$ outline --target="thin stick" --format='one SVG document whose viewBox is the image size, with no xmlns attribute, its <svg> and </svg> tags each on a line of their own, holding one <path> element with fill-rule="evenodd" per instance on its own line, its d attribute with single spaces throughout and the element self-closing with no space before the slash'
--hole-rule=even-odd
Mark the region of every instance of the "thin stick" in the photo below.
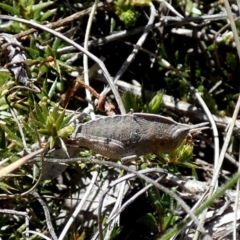
<svg viewBox="0 0 240 240">
<path fill-rule="evenodd" d="M 26 234 L 33 233 L 31 234 L 36 235 L 46 240 L 52 240 L 52 239 L 37 231 L 36 231 L 28 230 L 30 231 L 26 231 L 22 233 Z"/>
<path fill-rule="evenodd" d="M 233 15 L 230 7 L 229 2 L 228 0 L 223 0 L 224 2 L 224 3 L 226 10 L 228 18 L 230 22 L 230 24 L 233 34 L 236 45 L 236 47 L 239 59 L 240 59 L 240 43 L 237 29 L 235 23 L 234 18 L 233 20 Z"/>
<path fill-rule="evenodd" d="M 3 177 L 12 172 L 24 164 L 29 160 L 39 154 L 43 153 L 45 150 L 46 149 L 42 148 L 36 151 L 31 153 L 16 161 L 8 166 L 1 169 L 0 170 L 0 178 Z"/>
<path fill-rule="evenodd" d="M 144 30 L 143 34 L 141 36 L 134 47 L 134 48 L 131 53 L 123 64 L 122 66 L 114 78 L 114 82 L 115 82 L 120 79 L 120 78 L 134 59 L 135 58 L 137 53 L 138 53 L 140 47 L 142 46 L 146 39 L 151 28 L 151 26 L 154 22 L 156 15 L 156 10 L 153 4 L 151 2 L 150 4 L 150 17 L 145 29 Z"/>
<path fill-rule="evenodd" d="M 125 202 L 120 209 L 111 216 L 110 214 L 108 221 L 107 222 L 108 225 L 111 222 L 122 212 L 132 203 L 139 197 L 154 185 L 150 184 L 149 184 L 143 188 L 139 191 L 132 197 Z M 157 182 L 158 182 L 162 180 L 164 176 L 163 176 L 159 177 L 159 178 L 154 181 Z"/>
<path fill-rule="evenodd" d="M 85 9 L 79 12 L 73 14 L 65 18 L 61 19 L 56 22 L 54 22 L 44 25 L 45 26 L 49 28 L 54 29 L 71 23 L 76 20 L 80 21 L 78 20 L 82 18 L 91 12 L 92 7 L 89 8 Z M 18 39 L 20 39 L 23 37 L 31 34 L 38 31 L 36 30 L 38 29 L 32 28 L 30 29 L 25 31 L 17 34 L 14 36 Z M 97 7 L 99 8 L 104 7 L 104 3 L 100 2 Z"/>
<path fill-rule="evenodd" d="M 233 212 L 234 212 L 233 229 L 233 240 L 236 240 L 237 238 L 237 218 L 239 206 L 239 202 L 240 188 L 240 181 L 238 178 L 236 189 L 236 194 L 234 207 Z M 239 154 L 238 161 L 239 165 L 238 170 L 238 175 L 240 172 L 240 156 Z M 239 153 L 240 151 L 240 144 L 239 146 Z"/>
<path fill-rule="evenodd" d="M 36 198 L 37 198 L 38 201 L 41 205 L 43 209 L 47 225 L 49 232 L 53 240 L 57 240 L 58 239 L 53 227 L 51 220 L 50 212 L 48 207 L 46 203 L 45 203 L 37 192 L 33 192 L 32 195 Z"/>
<path fill-rule="evenodd" d="M 10 94 L 12 92 L 17 89 L 17 90 L 20 89 L 24 89 L 29 91 L 32 92 L 37 93 L 34 90 L 28 87 L 24 86 L 15 86 L 9 90 L 6 94 L 5 96 L 5 100 L 9 107 L 11 113 L 18 127 L 19 132 L 21 136 L 21 138 L 23 145 L 24 149 L 27 153 L 29 152 L 25 138 L 23 130 L 20 123 L 14 110 L 11 106 L 10 102 L 8 101 L 8 97 Z"/>
<path fill-rule="evenodd" d="M 98 176 L 98 172 L 94 172 L 92 178 L 91 182 L 88 187 L 85 194 L 84 195 L 82 199 L 75 209 L 73 213 L 66 224 L 59 237 L 58 240 L 63 240 L 67 233 L 67 232 L 78 215 L 87 199 L 96 181 Z"/>
<path fill-rule="evenodd" d="M 88 50 L 88 44 L 90 32 L 92 24 L 94 14 L 97 7 L 98 0 L 95 0 L 95 1 L 92 7 L 89 17 L 87 25 L 86 32 L 84 40 L 84 48 L 87 52 Z M 90 86 L 89 80 L 88 67 L 88 57 L 85 53 L 83 56 L 83 61 L 84 77 L 84 81 L 86 85 Z M 88 105 L 90 112 L 91 119 L 94 120 L 95 118 L 95 116 L 93 106 L 91 99 L 91 95 L 89 90 L 85 88 L 86 96 L 86 97 L 88 101 Z"/>
</svg>

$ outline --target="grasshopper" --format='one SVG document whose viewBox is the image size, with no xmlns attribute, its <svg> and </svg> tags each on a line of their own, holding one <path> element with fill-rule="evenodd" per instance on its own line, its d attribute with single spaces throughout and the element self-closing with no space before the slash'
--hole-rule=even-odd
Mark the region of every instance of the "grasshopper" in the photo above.
<svg viewBox="0 0 240 240">
<path fill-rule="evenodd" d="M 73 137 L 78 146 L 90 149 L 106 157 L 114 159 L 120 159 L 123 161 L 127 161 L 141 156 L 150 153 L 156 154 L 160 152 L 165 153 L 169 153 L 176 149 L 187 136 L 192 133 L 198 133 L 202 130 L 207 129 L 207 123 L 202 123 L 194 125 L 181 124 L 165 117 L 153 114 L 137 113 L 120 115 L 105 117 L 87 122 L 78 126 Z"/>
</svg>

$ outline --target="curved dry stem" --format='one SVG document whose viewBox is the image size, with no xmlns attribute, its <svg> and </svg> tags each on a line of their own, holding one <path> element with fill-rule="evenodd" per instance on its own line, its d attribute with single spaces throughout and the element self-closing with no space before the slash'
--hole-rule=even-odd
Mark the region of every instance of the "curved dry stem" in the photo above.
<svg viewBox="0 0 240 240">
<path fill-rule="evenodd" d="M 46 149 L 42 148 L 36 151 L 31 153 L 26 156 L 25 156 L 4 168 L 0 169 L 0 178 L 3 177 L 12 172 L 24 164 L 29 160 L 38 155 L 39 154 L 41 154 L 46 151 L 44 150 Z"/>
<path fill-rule="evenodd" d="M 86 31 L 84 42 L 84 48 L 87 52 L 88 50 L 88 44 L 90 32 L 92 24 L 94 14 L 97 7 L 98 0 L 95 0 L 95 1 L 92 7 L 89 17 L 87 26 Z M 83 57 L 83 62 L 84 76 L 84 80 L 85 84 L 89 86 L 90 85 L 89 81 L 88 66 L 88 59 L 87 55 L 84 54 Z M 90 110 L 91 120 L 95 119 L 95 115 L 93 109 L 94 109 L 92 104 L 91 102 L 91 94 L 89 90 L 85 88 L 86 96 L 87 100 L 89 100 L 88 102 L 88 106 Z"/>
<path fill-rule="evenodd" d="M 8 101 L 8 97 L 11 93 L 12 92 L 15 90 L 17 90 L 22 89 L 27 90 L 31 92 L 36 93 L 34 90 L 28 87 L 24 86 L 15 86 L 9 90 L 6 94 L 5 96 L 5 100 L 9 107 L 9 109 L 18 127 L 19 132 L 21 136 L 21 138 L 25 152 L 27 153 L 29 152 L 23 130 L 19 121 L 17 117 L 17 115 L 14 110 L 11 106 L 10 102 Z"/>
<path fill-rule="evenodd" d="M 106 224 L 108 224 L 112 221 L 119 215 L 131 204 L 139 197 L 144 193 L 148 191 L 153 185 L 151 184 L 149 184 L 143 188 L 139 191 L 133 196 L 124 203 L 120 209 L 111 216 L 109 216 L 109 218 Z M 159 177 L 159 178 L 154 181 L 157 182 L 161 181 L 164 177 L 165 176 L 163 176 Z"/>
<path fill-rule="evenodd" d="M 120 190 L 118 192 L 118 196 L 113 208 L 109 216 L 110 218 L 120 207 L 121 209 L 123 198 L 124 198 L 125 188 L 127 183 L 128 182 L 124 181 L 120 183 Z M 111 237 L 112 231 L 114 230 L 115 226 L 118 226 L 119 228 L 120 222 L 120 217 L 118 214 L 108 226 L 106 234 L 105 233 L 105 238 L 110 239 Z"/>
<path fill-rule="evenodd" d="M 91 182 L 87 189 L 85 194 L 84 195 L 82 199 L 75 209 L 73 213 L 66 224 L 59 237 L 58 240 L 62 240 L 66 236 L 67 232 L 78 215 L 87 199 L 96 181 L 98 176 L 98 172 L 94 172 Z"/>
<path fill-rule="evenodd" d="M 114 78 L 114 82 L 115 82 L 121 78 L 122 74 L 123 74 L 134 59 L 136 56 L 139 50 L 145 41 L 147 37 L 149 32 L 151 29 L 151 27 L 154 22 L 156 15 L 156 10 L 153 4 L 151 2 L 150 4 L 150 17 L 148 22 L 143 32 L 143 33 L 137 42 L 135 46 L 134 44 L 134 48 L 132 52 L 128 57 Z"/>
<path fill-rule="evenodd" d="M 143 33 L 137 42 L 135 46 L 134 44 L 134 48 L 132 52 L 128 57 L 114 78 L 114 83 L 115 83 L 121 78 L 122 74 L 126 71 L 128 67 L 134 59 L 139 50 L 145 41 L 147 37 L 149 32 L 152 28 L 156 15 L 156 10 L 153 4 L 151 2 L 150 5 L 150 17 L 148 22 L 145 28 L 144 29 Z M 105 95 L 106 94 L 110 91 L 109 90 L 108 88 L 105 88 L 103 92 L 101 94 Z"/>
<path fill-rule="evenodd" d="M 45 203 L 37 192 L 33 192 L 32 194 L 36 199 L 37 197 L 38 202 L 39 202 L 43 209 L 46 221 L 47 226 L 50 234 L 53 240 L 57 240 L 58 239 L 53 227 L 51 220 L 50 213 L 50 212 L 46 203 Z"/>
</svg>

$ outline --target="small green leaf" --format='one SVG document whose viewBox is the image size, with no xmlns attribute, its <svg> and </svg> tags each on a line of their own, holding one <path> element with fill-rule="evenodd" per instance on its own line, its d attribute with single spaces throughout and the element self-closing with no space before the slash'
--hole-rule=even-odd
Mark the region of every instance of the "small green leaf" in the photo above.
<svg viewBox="0 0 240 240">
<path fill-rule="evenodd" d="M 40 54 L 40 51 L 39 50 L 27 47 L 25 47 L 25 49 L 27 52 L 30 58 L 31 57 L 32 59 L 27 61 L 26 60 L 27 64 L 31 65 L 29 64 L 34 64 L 39 63 L 39 60 L 36 60 L 37 56 L 38 58 Z"/>
<path fill-rule="evenodd" d="M 9 13 L 13 15 L 20 15 L 19 9 L 16 8 L 6 4 L 2 3 L 0 3 L 0 8 Z"/>
<path fill-rule="evenodd" d="M 73 133 L 74 129 L 75 128 L 71 126 L 67 126 L 63 128 L 58 131 L 58 136 L 62 138 L 65 138 L 69 136 Z"/>
<path fill-rule="evenodd" d="M 5 85 L 10 78 L 11 80 L 11 74 L 8 72 L 6 72 L 0 71 L 0 85 L 2 90 L 4 83 Z"/>
<path fill-rule="evenodd" d="M 122 96 L 122 100 L 127 112 L 131 112 L 130 111 L 132 108 L 134 112 L 138 112 L 140 109 L 140 102 L 139 104 L 140 100 L 139 97 L 128 91 L 126 91 Z"/>
<path fill-rule="evenodd" d="M 154 231 L 158 232 L 158 224 L 156 218 L 150 213 L 148 213 L 146 214 L 139 219 L 138 222 L 144 223 L 147 227 L 148 226 Z"/>
<path fill-rule="evenodd" d="M 34 11 L 33 12 L 33 19 L 36 21 L 40 21 L 41 17 L 41 10 L 39 9 Z"/>
<path fill-rule="evenodd" d="M 57 138 L 58 136 L 57 127 L 56 129 L 56 124 L 52 124 L 52 126 L 51 133 L 52 137 Z"/>
<path fill-rule="evenodd" d="M 15 188 L 13 188 L 7 184 L 3 182 L 0 182 L 0 189 L 1 189 L 6 192 L 8 193 L 12 193 L 8 190 L 13 189 Z"/>
<path fill-rule="evenodd" d="M 59 60 L 55 59 L 54 58 L 55 68 L 61 79 L 61 71 L 59 62 L 61 62 Z"/>
<path fill-rule="evenodd" d="M 51 150 L 54 146 L 55 144 L 55 139 L 52 137 L 50 137 L 49 140 L 49 146 Z"/>
<path fill-rule="evenodd" d="M 49 131 L 51 131 L 54 124 L 55 124 L 55 120 L 53 116 L 51 115 L 47 117 L 46 126 Z"/>
<path fill-rule="evenodd" d="M 189 16 L 192 12 L 193 4 L 194 3 L 190 0 L 188 0 L 186 1 L 187 5 L 186 3 L 186 9 L 185 9 Z"/>
<path fill-rule="evenodd" d="M 58 111 L 59 111 L 59 106 L 56 104 L 54 107 L 52 113 L 51 111 L 51 115 L 55 122 L 58 118 L 59 116 L 60 115 Z"/>
<path fill-rule="evenodd" d="M 77 69 L 75 68 L 71 66 L 70 66 L 61 60 L 57 60 L 58 62 L 58 64 L 61 68 L 62 69 L 66 71 L 71 72 Z"/>
<path fill-rule="evenodd" d="M 159 113 L 163 106 L 163 93 L 160 92 L 156 94 L 151 100 L 148 104 L 148 112 L 151 113 Z"/>
<path fill-rule="evenodd" d="M 152 0 L 129 0 L 129 4 L 133 6 L 143 7 L 148 6 L 151 1 Z"/>
<path fill-rule="evenodd" d="M 51 99 L 54 95 L 55 93 L 56 95 L 57 82 L 58 84 L 57 77 L 54 82 L 53 82 L 49 91 L 48 94 L 49 99 Z"/>
<path fill-rule="evenodd" d="M 55 2 L 53 1 L 49 1 L 45 2 L 41 2 L 38 4 L 36 4 L 32 6 L 33 11 L 42 10 L 47 8 Z"/>
<path fill-rule="evenodd" d="M 47 107 L 47 103 L 46 102 L 42 102 L 41 105 L 42 112 L 44 117 L 45 121 L 47 121 L 47 118 L 49 114 L 49 109 Z M 45 99 L 41 100 L 44 101 L 44 100 Z"/>
<path fill-rule="evenodd" d="M 21 147 L 24 145 L 22 145 L 22 141 L 18 136 L 17 138 L 16 132 L 12 132 L 7 126 L 1 125 L 1 127 L 3 130 L 4 131 L 8 134 L 7 135 L 6 137 L 11 140 L 17 142 L 15 143 Z M 14 130 L 14 129 L 15 128 L 11 129 Z"/>
<path fill-rule="evenodd" d="M 161 197 L 159 192 L 158 189 L 152 188 L 148 191 L 149 195 L 148 196 L 151 203 L 154 207 L 156 209 L 159 211 L 161 211 L 162 208 Z"/>
<path fill-rule="evenodd" d="M 1 111 L 5 110 L 9 108 L 9 105 L 8 104 L 4 104 L 0 106 L 0 111 Z"/>
<path fill-rule="evenodd" d="M 61 42 L 62 41 L 58 38 L 56 38 L 53 43 L 52 48 L 52 50 L 56 52 L 60 46 Z"/>
<path fill-rule="evenodd" d="M 77 54 L 75 53 L 64 53 L 66 54 L 63 54 L 60 56 L 60 60 L 64 62 L 69 59 L 75 55 Z M 65 65 L 69 67 L 67 64 Z"/>
<path fill-rule="evenodd" d="M 65 90 L 66 88 L 65 83 L 61 78 L 61 81 L 59 82 L 57 82 L 56 87 L 57 91 L 63 93 Z"/>
<path fill-rule="evenodd" d="M 37 131 L 38 133 L 43 135 L 50 136 L 51 134 L 51 132 L 47 129 L 38 129 Z"/>
<path fill-rule="evenodd" d="M 34 111 L 35 109 L 34 113 L 36 114 L 36 118 L 40 123 L 45 124 L 46 120 L 46 118 L 44 116 L 42 111 L 37 103 L 35 101 L 35 105 L 34 103 L 35 107 Z"/>
<path fill-rule="evenodd" d="M 45 21 L 56 13 L 57 9 L 52 9 L 46 12 L 42 15 L 41 16 L 40 21 L 42 21 L 40 22 Z"/>
<path fill-rule="evenodd" d="M 12 235 L 7 239 L 10 240 L 16 240 L 20 239 L 18 240 L 22 239 L 22 232 L 26 229 L 26 225 L 24 224 L 22 225 L 15 231 L 14 230 L 14 234 L 13 232 Z"/>
<path fill-rule="evenodd" d="M 166 229 L 174 225 L 176 222 L 177 221 L 181 218 L 180 217 L 171 213 L 172 212 L 168 212 L 163 218 L 163 227 Z"/>
<path fill-rule="evenodd" d="M 48 45 L 45 50 L 45 57 L 53 56 L 51 57 L 56 58 L 55 50 L 54 52 L 53 49 Z"/>
<path fill-rule="evenodd" d="M 59 129 L 64 126 L 62 125 L 65 114 L 65 113 L 64 109 L 59 115 L 57 119 L 56 120 L 56 125 L 57 129 Z"/>
<path fill-rule="evenodd" d="M 65 117 L 62 123 L 62 127 L 63 126 L 69 125 L 71 120 L 74 115 L 74 113 L 70 115 Z"/>
<path fill-rule="evenodd" d="M 39 71 L 37 77 L 38 78 L 42 77 L 41 76 L 49 71 L 49 68 L 45 65 L 47 64 L 41 64 L 39 68 Z"/>
</svg>

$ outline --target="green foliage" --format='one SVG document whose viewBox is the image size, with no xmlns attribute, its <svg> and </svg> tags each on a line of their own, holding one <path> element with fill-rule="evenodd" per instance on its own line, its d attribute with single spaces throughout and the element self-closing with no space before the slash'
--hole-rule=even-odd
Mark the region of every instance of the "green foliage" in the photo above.
<svg viewBox="0 0 240 240">
<path fill-rule="evenodd" d="M 141 101 L 139 96 L 135 95 L 130 92 L 127 91 L 123 93 L 122 98 L 123 103 L 125 108 L 127 112 L 130 112 L 132 110 L 135 112 L 139 112 L 141 108 Z"/>
<path fill-rule="evenodd" d="M 215 99 L 207 92 L 205 92 L 203 97 L 206 103 L 209 108 L 209 109 L 213 114 L 217 114 L 217 116 L 219 112 L 218 109 L 218 105 L 216 103 Z"/>
<path fill-rule="evenodd" d="M 174 225 L 179 219 L 179 215 L 178 217 L 174 212 L 173 209 L 176 209 L 177 205 L 177 204 L 172 202 L 174 201 L 166 194 L 162 194 L 155 188 L 151 188 L 148 192 L 148 200 L 154 209 L 156 213 L 154 216 L 152 213 L 148 213 L 143 216 L 139 221 L 143 222 L 152 229 L 153 232 L 163 231 Z"/>
<path fill-rule="evenodd" d="M 150 2 L 150 0 L 117 0 L 114 2 L 116 9 L 116 13 L 119 17 L 121 21 L 123 21 L 126 27 L 129 27 L 134 26 L 137 20 L 140 15 L 140 13 L 135 7 L 137 6 L 142 7 L 147 6 Z"/>
<path fill-rule="evenodd" d="M 0 180 L 0 189 L 7 193 L 11 193 L 11 191 L 9 190 L 13 189 L 15 188 L 13 188 L 4 182 L 1 182 Z"/>
<path fill-rule="evenodd" d="M 139 112 L 143 111 L 144 112 L 151 113 L 155 114 L 160 112 L 163 108 L 163 93 L 164 92 L 160 91 L 150 99 L 145 99 L 144 95 L 142 98 L 130 92 L 124 92 L 122 96 L 122 100 L 124 105 L 127 112 L 129 112 L 133 110 L 133 112 Z"/>
<path fill-rule="evenodd" d="M 178 148 L 177 148 L 172 152 L 168 154 L 166 154 L 160 153 L 160 158 L 163 159 L 166 164 L 166 166 L 165 167 L 169 165 L 173 165 L 176 167 L 181 166 L 185 167 L 190 168 L 194 171 L 195 168 L 197 168 L 197 166 L 191 162 L 191 160 L 193 153 L 193 147 L 192 143 L 188 143 L 188 140 L 185 139 L 179 146 Z"/>
<path fill-rule="evenodd" d="M 114 239 L 120 234 L 121 230 L 120 228 L 115 228 L 112 233 L 111 235 L 111 239 L 113 240 Z"/>
<path fill-rule="evenodd" d="M 184 3 L 186 3 L 185 10 L 188 16 L 189 15 L 194 16 L 196 17 L 200 15 L 201 15 L 201 11 L 195 7 L 193 1 L 189 0 L 188 0 Z"/>
<path fill-rule="evenodd" d="M 159 113 L 163 108 L 163 92 L 158 92 L 149 102 L 145 104 L 144 108 L 144 112 L 153 113 L 153 114 L 155 113 Z"/>
<path fill-rule="evenodd" d="M 22 148 L 23 147 L 21 138 L 17 136 L 13 130 L 15 130 L 11 128 L 4 125 L 1 126 L 2 129 L 5 133 L 7 137 L 11 142 L 11 143 L 15 143 L 16 144 L 20 147 Z M 6 147 L 6 144 L 5 145 Z"/>
<path fill-rule="evenodd" d="M 0 3 L 0 8 L 5 11 L 13 15 L 19 15 L 19 10 L 14 7 L 11 6 L 3 3 Z"/>
<path fill-rule="evenodd" d="M 31 124 L 33 129 L 35 127 L 40 135 L 49 136 L 50 149 L 51 147 L 52 149 L 57 142 L 58 142 L 58 144 L 62 145 L 61 138 L 65 138 L 69 136 L 73 131 L 74 130 L 72 126 L 69 126 L 69 123 L 72 117 L 73 116 L 69 116 L 65 118 L 65 111 L 63 110 L 57 105 L 54 106 L 53 110 L 50 110 L 47 106 L 47 102 L 46 104 L 47 99 L 46 98 L 41 100 L 40 107 L 39 105 L 35 103 L 35 108 L 30 119 Z"/>
<path fill-rule="evenodd" d="M 136 21 L 139 16 L 139 13 L 132 7 L 130 7 L 127 9 L 122 8 L 120 13 L 120 10 L 119 13 L 119 17 L 121 21 L 123 21 L 126 27 L 130 27 L 135 25 Z"/>
<path fill-rule="evenodd" d="M 18 240 L 22 239 L 21 236 L 22 238 L 22 234 L 25 229 L 26 229 L 26 225 L 24 224 L 21 226 L 15 231 L 14 232 L 8 239 L 9 240 Z"/>
<path fill-rule="evenodd" d="M 169 160 L 170 162 L 181 163 L 187 162 L 191 159 L 193 151 L 193 146 L 185 142 L 187 141 L 185 139 L 180 145 L 179 147 L 169 154 Z"/>
<path fill-rule="evenodd" d="M 148 213 L 146 214 L 139 219 L 138 221 L 144 223 L 144 225 L 149 226 L 152 231 L 157 232 L 158 230 L 158 224 L 157 220 L 152 213 Z"/>
<path fill-rule="evenodd" d="M 14 7 L 12 5 L 3 3 L 0 3 L 0 9 L 1 9 L 13 15 L 16 15 L 24 17 L 26 19 L 30 19 L 34 18 L 36 20 L 41 20 L 41 21 L 45 20 L 54 14 L 55 10 L 52 10 L 46 11 L 43 15 L 40 13 L 54 3 L 53 1 L 49 1 L 44 3 L 37 3 L 37 5 L 35 0 L 20 0 L 19 2 L 18 0 Z"/>
<path fill-rule="evenodd" d="M 16 150 L 20 150 L 22 147 L 22 141 L 17 134 L 18 130 L 10 112 L 9 111 L 9 107 L 10 107 L 6 101 L 6 95 L 11 103 L 11 107 L 16 109 L 17 111 L 21 112 L 26 110 L 26 101 L 22 100 L 21 99 L 20 101 L 18 96 L 14 91 L 12 94 L 8 94 L 9 90 L 13 87 L 14 83 L 13 81 L 9 81 L 11 78 L 10 74 L 5 74 L 7 73 L 0 72 L 0 134 L 0 157 L 4 157 L 12 155 L 8 148 L 7 149 L 8 145 L 11 145 L 13 149 L 16 148 Z"/>
</svg>

